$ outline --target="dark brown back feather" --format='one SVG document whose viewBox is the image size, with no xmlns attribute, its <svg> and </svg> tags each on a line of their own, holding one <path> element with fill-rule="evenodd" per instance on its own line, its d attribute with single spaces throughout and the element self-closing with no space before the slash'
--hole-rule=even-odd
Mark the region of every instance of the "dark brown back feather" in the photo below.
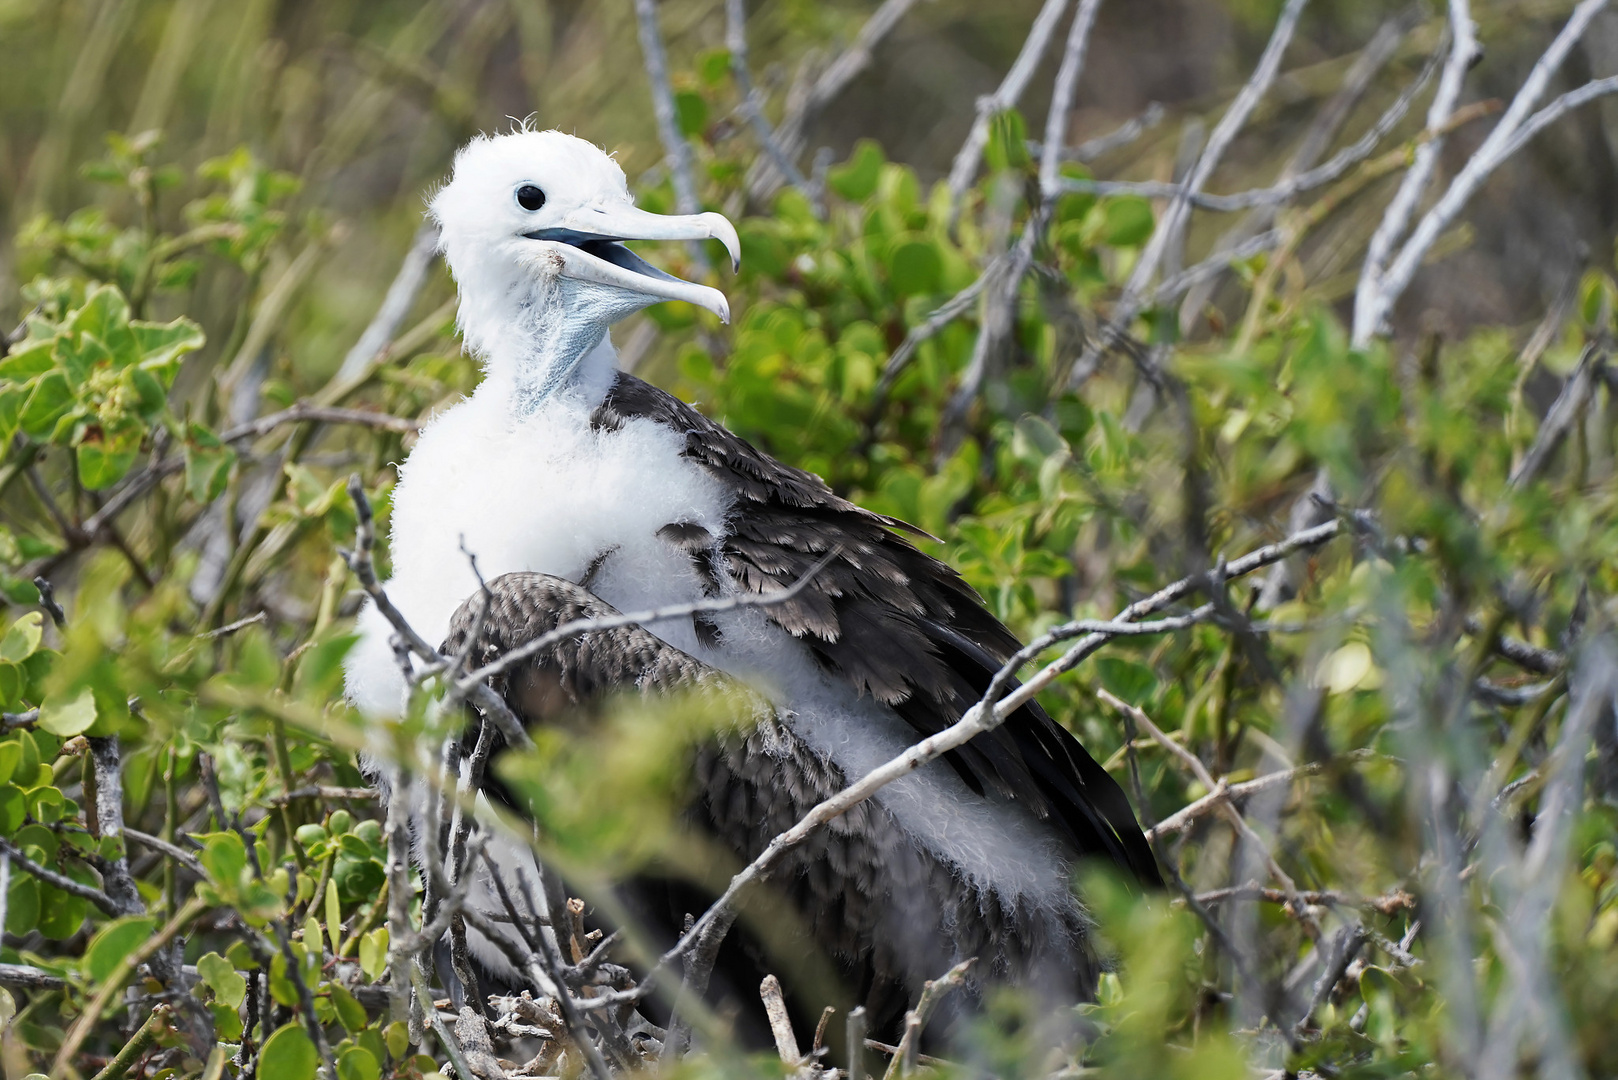
<svg viewBox="0 0 1618 1080">
<path fill-rule="evenodd" d="M 901 532 L 927 535 L 896 519 L 872 513 L 835 494 L 819 476 L 782 464 L 671 395 L 622 372 L 593 417 L 596 428 L 614 431 L 631 418 L 646 418 L 685 436 L 684 454 L 730 488 L 736 499 L 719 552 L 738 587 L 758 595 L 787 589 L 834 549 L 838 555 L 792 600 L 766 608 L 770 619 L 806 643 L 823 667 L 893 708 L 922 736 L 952 726 L 979 697 L 996 670 L 1021 646 L 1013 634 L 983 607 L 980 599 L 954 569 L 916 548 Z M 1057 829 L 1080 855 L 1104 856 L 1145 883 L 1160 883 L 1155 861 L 1121 789 L 1067 731 L 1032 701 L 1000 726 L 949 756 L 949 763 L 976 792 L 991 791 L 1022 803 Z"/>
</svg>

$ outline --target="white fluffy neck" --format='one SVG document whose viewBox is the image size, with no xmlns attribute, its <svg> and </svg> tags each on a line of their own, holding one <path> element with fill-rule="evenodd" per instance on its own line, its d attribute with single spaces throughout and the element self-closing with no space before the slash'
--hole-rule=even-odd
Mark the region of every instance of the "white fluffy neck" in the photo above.
<svg viewBox="0 0 1618 1080">
<path fill-rule="evenodd" d="M 547 274 L 535 276 L 513 267 L 511 273 L 471 279 L 461 273 L 460 325 L 469 350 L 483 362 L 487 376 L 478 393 L 505 395 L 515 416 L 526 417 L 559 392 L 572 389 L 604 393 L 616 368 L 616 354 L 607 335 L 610 325 L 650 303 L 651 297 L 587 281 Z"/>
</svg>

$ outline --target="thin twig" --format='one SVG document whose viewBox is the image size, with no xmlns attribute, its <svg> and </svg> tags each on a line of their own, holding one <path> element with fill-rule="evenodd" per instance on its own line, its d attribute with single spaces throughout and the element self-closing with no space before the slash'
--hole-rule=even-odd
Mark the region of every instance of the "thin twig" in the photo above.
<svg viewBox="0 0 1618 1080">
<path fill-rule="evenodd" d="M 828 65 L 804 94 L 795 101 L 789 96 L 787 111 L 775 132 L 776 140 L 787 159 L 795 159 L 803 149 L 806 127 L 827 106 L 840 95 L 871 63 L 876 46 L 889 35 L 918 0 L 885 0 L 861 27 L 851 44 Z M 784 177 L 775 167 L 771 156 L 756 160 L 747 177 L 747 196 L 755 202 L 762 202 L 772 194 Z M 824 189 L 818 176 L 811 179 L 811 186 L 817 191 Z"/>
<path fill-rule="evenodd" d="M 1047 117 L 1044 142 L 1040 159 L 1040 187 L 1042 199 L 1049 201 L 1057 196 L 1059 188 L 1059 169 L 1077 83 L 1083 70 L 1086 51 L 1101 0 L 1081 0 L 1072 21 L 1054 87 L 1052 100 Z"/>
<path fill-rule="evenodd" d="M 1429 137 L 1418 146 L 1398 190 L 1386 209 L 1371 239 L 1356 288 L 1353 333 L 1355 344 L 1363 344 L 1379 331 L 1388 308 L 1382 296 L 1386 268 L 1429 183 L 1444 144 L 1446 124 L 1457 107 L 1464 79 L 1480 50 L 1468 0 L 1448 0 L 1450 51 L 1435 96 L 1429 107 L 1425 131 Z"/>
<path fill-rule="evenodd" d="M 1583 0 L 1537 62 L 1504 115 L 1436 203 L 1424 215 L 1367 298 L 1365 312 L 1360 311 L 1360 297 L 1356 297 L 1354 340 L 1361 345 L 1373 335 L 1384 332 L 1392 311 L 1440 234 L 1451 224 L 1484 181 L 1535 134 L 1575 105 L 1618 90 L 1618 79 L 1607 79 L 1577 91 L 1589 96 L 1568 99 L 1568 103 L 1555 103 L 1544 118 L 1529 115 L 1556 71 L 1592 21 L 1607 5 L 1609 0 Z"/>
<path fill-rule="evenodd" d="M 66 627 L 66 618 L 65 611 L 55 599 L 53 586 L 47 578 L 42 575 L 36 575 L 32 581 L 39 593 L 39 605 L 51 618 L 55 626 L 60 630 Z"/>
<path fill-rule="evenodd" d="M 1532 482 L 1544 469 L 1591 400 L 1598 372 L 1605 365 L 1605 354 L 1597 343 L 1588 344 L 1575 369 L 1568 377 L 1541 425 L 1532 444 L 1508 479 L 1509 488 L 1517 490 Z"/>
<path fill-rule="evenodd" d="M 898 1075 L 910 1076 L 916 1069 L 921 1034 L 938 1004 L 948 993 L 964 984 L 968 972 L 977 961 L 975 956 L 956 965 L 941 977 L 926 981 L 916 1006 L 907 1012 L 901 1039 L 885 1073 L 884 1080 L 895 1080 Z"/>
<path fill-rule="evenodd" d="M 8 840 L 0 837 L 0 851 L 7 855 L 16 868 L 33 876 L 38 880 L 57 889 L 90 902 L 111 918 L 118 918 L 126 913 L 121 905 L 105 892 L 48 869 L 31 859 Z"/>
<path fill-rule="evenodd" d="M 667 57 L 658 20 L 656 0 L 633 0 L 645 70 L 650 86 L 655 120 L 673 187 L 677 209 L 681 214 L 695 214 L 701 209 L 694 178 L 694 158 L 690 143 L 680 129 L 669 76 Z M 690 248 L 693 258 L 702 268 L 707 269 L 707 258 L 698 241 L 691 241 Z"/>
<path fill-rule="evenodd" d="M 947 180 L 952 215 L 958 212 L 960 200 L 975 178 L 989 137 L 990 125 L 996 116 L 1017 104 L 1032 77 L 1067 6 L 1068 0 L 1045 0 L 1017 56 L 994 93 L 979 98 L 973 122 L 966 139 L 954 159 Z"/>
<path fill-rule="evenodd" d="M 809 199 L 817 216 L 824 216 L 820 193 L 800 171 L 780 143 L 763 110 L 760 95 L 754 87 L 749 67 L 744 0 L 725 0 L 726 20 L 726 46 L 730 54 L 731 70 L 737 85 L 741 108 L 753 129 L 756 137 L 775 168 Z"/>
<path fill-rule="evenodd" d="M 1307 0 L 1287 0 L 1262 56 L 1248 80 L 1209 136 L 1208 143 L 1176 196 L 1170 202 L 1137 261 L 1107 324 L 1074 366 L 1074 378 L 1086 376 L 1098 363 L 1101 356 L 1113 347 L 1150 300 L 1149 287 L 1168 252 L 1178 246 L 1192 210 L 1191 197 L 1203 189 L 1248 118 L 1274 80 Z"/>
<path fill-rule="evenodd" d="M 437 226 L 429 220 L 419 227 L 381 304 L 371 321 L 346 355 L 335 377 L 338 381 L 358 377 L 379 357 L 394 338 L 416 300 L 437 250 L 439 237 Z"/>
</svg>

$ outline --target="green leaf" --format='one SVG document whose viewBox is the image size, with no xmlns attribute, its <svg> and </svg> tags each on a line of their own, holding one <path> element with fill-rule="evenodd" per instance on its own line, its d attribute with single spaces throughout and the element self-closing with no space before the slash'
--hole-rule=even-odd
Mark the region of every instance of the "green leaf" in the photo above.
<svg viewBox="0 0 1618 1080">
<path fill-rule="evenodd" d="M 847 163 L 830 168 L 827 173 L 827 184 L 838 194 L 849 201 L 860 202 L 866 199 L 875 191 L 885 159 L 880 146 L 871 139 L 863 139 L 858 142 Z"/>
<path fill-rule="evenodd" d="M 1147 200 L 1136 196 L 1122 196 L 1107 200 L 1105 207 L 1105 227 L 1102 238 L 1109 246 L 1126 247 L 1139 245 L 1149 237 L 1153 229 L 1154 221 L 1151 205 Z"/>
<path fill-rule="evenodd" d="M 394 1059 L 402 1059 L 409 1047 L 409 1034 L 408 1025 L 403 1021 L 395 1021 L 388 1026 L 385 1032 L 385 1038 L 388 1052 Z"/>
<path fill-rule="evenodd" d="M 217 833 L 208 838 L 199 858 L 215 885 L 233 888 L 239 884 L 248 864 L 246 849 L 240 837 L 234 833 Z"/>
<path fill-rule="evenodd" d="M 25 669 L 19 665 L 0 662 L 0 705 L 9 710 L 21 703 L 26 677 Z"/>
<path fill-rule="evenodd" d="M 266 1040 L 260 1052 L 258 1071 L 260 1076 L 277 1080 L 314 1080 L 319 1062 L 318 1053 L 314 1044 L 300 1023 L 289 1023 L 276 1031 Z"/>
<path fill-rule="evenodd" d="M 23 759 L 24 749 L 20 739 L 9 739 L 0 742 L 0 785 L 10 781 Z"/>
<path fill-rule="evenodd" d="M 192 423 L 185 444 L 185 481 L 187 490 L 193 500 L 203 503 L 210 502 L 224 492 L 230 469 L 237 459 L 234 450 L 220 442 L 214 434 L 202 425 Z"/>
<path fill-rule="evenodd" d="M 91 939 L 81 962 L 81 969 L 92 982 L 100 983 L 108 978 L 116 967 L 150 937 L 156 925 L 156 919 L 144 916 L 126 916 L 104 925 Z"/>
<path fill-rule="evenodd" d="M 72 699 L 64 700 L 59 696 L 48 696 L 41 705 L 38 726 L 45 731 L 63 738 L 69 738 L 82 733 L 90 728 L 96 720 L 96 709 L 93 690 L 85 686 Z"/>
<path fill-rule="evenodd" d="M 116 483 L 126 475 L 134 463 L 138 452 L 139 440 L 134 440 L 131 447 L 128 440 L 108 438 L 99 430 L 92 430 L 76 448 L 76 461 L 81 482 L 88 490 L 102 490 Z"/>
<path fill-rule="evenodd" d="M 996 172 L 1010 168 L 1025 168 L 1031 163 L 1027 148 L 1027 136 L 1026 123 L 1020 112 L 1014 109 L 1007 109 L 995 115 L 991 120 L 989 135 L 984 154 L 985 162 L 989 170 Z"/>
<path fill-rule="evenodd" d="M 375 982 L 387 968 L 388 932 L 387 927 L 380 927 L 365 934 L 360 940 L 358 948 L 359 959 L 362 970 L 368 978 Z"/>
<path fill-rule="evenodd" d="M 300 995 L 287 973 L 287 963 L 285 955 L 278 951 L 272 955 L 268 981 L 271 996 L 275 1001 L 290 1008 L 300 1005 Z"/>
<path fill-rule="evenodd" d="M 27 814 L 27 801 L 22 791 L 15 786 L 8 783 L 0 786 L 0 833 L 9 837 L 22 826 Z"/>
<path fill-rule="evenodd" d="M 327 879 L 324 900 L 324 915 L 326 923 L 326 931 L 334 954 L 341 942 L 341 911 L 337 888 L 335 882 Z"/>
<path fill-rule="evenodd" d="M 35 652 L 41 644 L 43 635 L 43 614 L 38 611 L 31 611 L 21 616 L 14 622 L 0 641 L 0 661 L 19 663 Z"/>
<path fill-rule="evenodd" d="M 205 337 L 200 327 L 190 319 L 180 318 L 164 324 L 135 321 L 130 326 L 140 358 L 141 367 L 159 377 L 166 386 L 170 384 L 179 359 L 186 354 L 196 350 L 204 344 Z"/>
<path fill-rule="evenodd" d="M 939 290 L 942 272 L 942 261 L 935 245 L 924 241 L 911 241 L 896 246 L 890 260 L 889 283 L 895 293 L 901 296 L 935 293 Z"/>
<path fill-rule="evenodd" d="M 54 429 L 58 420 L 77 400 L 65 372 L 57 370 L 42 376 L 37 380 L 18 421 L 19 429 L 35 440 L 45 440 Z"/>
<path fill-rule="evenodd" d="M 365 1029 L 368 1023 L 368 1018 L 364 1008 L 345 987 L 335 981 L 329 984 L 331 988 L 331 998 L 338 1018 L 346 1030 L 356 1035 Z"/>
<path fill-rule="evenodd" d="M 28 793 L 27 800 L 29 814 L 42 825 L 50 826 L 59 822 L 62 817 L 66 799 L 55 786 L 41 786 Z"/>
<path fill-rule="evenodd" d="M 701 135 L 706 126 L 708 113 L 706 101 L 699 94 L 689 91 L 681 91 L 674 94 L 674 103 L 680 130 L 686 137 L 695 137 Z"/>
<path fill-rule="evenodd" d="M 122 366 L 137 360 L 134 335 L 129 330 L 130 309 L 120 290 L 110 285 L 102 285 L 93 289 L 87 296 L 84 304 L 68 323 L 68 329 L 93 338 L 104 346 L 112 358 Z"/>
<path fill-rule="evenodd" d="M 17 935 L 27 934 L 36 927 L 40 911 L 40 886 L 32 876 L 14 872 L 11 883 L 7 891 L 7 906 L 5 922 L 5 931 Z"/>
<path fill-rule="evenodd" d="M 1102 657 L 1097 660 L 1097 669 L 1103 686 L 1119 698 L 1131 704 L 1140 705 L 1157 685 L 1157 678 L 1150 668 L 1135 662 L 1114 657 Z"/>
<path fill-rule="evenodd" d="M 87 901 L 50 886 L 40 886 L 40 913 L 38 928 L 46 938 L 59 941 L 67 939 L 79 931 L 87 914 Z"/>
<path fill-rule="evenodd" d="M 216 952 L 210 951 L 200 958 L 196 964 L 199 976 L 213 990 L 216 1000 L 233 1009 L 239 1007 L 244 999 L 246 986 L 246 978 L 238 973 L 230 961 Z"/>
<path fill-rule="evenodd" d="M 21 348 L 0 360 L 0 380 L 23 383 L 50 370 L 55 366 L 54 351 L 55 339 L 46 339 Z"/>
<path fill-rule="evenodd" d="M 380 1065 L 370 1051 L 358 1046 L 352 1046 L 342 1052 L 338 1059 L 337 1066 L 339 1080 L 379 1080 L 381 1073 Z"/>
</svg>

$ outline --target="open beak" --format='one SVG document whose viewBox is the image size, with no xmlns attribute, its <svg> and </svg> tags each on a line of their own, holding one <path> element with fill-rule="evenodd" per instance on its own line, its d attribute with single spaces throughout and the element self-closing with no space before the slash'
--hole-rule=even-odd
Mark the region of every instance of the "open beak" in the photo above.
<svg viewBox="0 0 1618 1080">
<path fill-rule="evenodd" d="M 724 216 L 714 213 L 662 216 L 627 205 L 607 208 L 587 207 L 570 212 L 559 225 L 523 234 L 528 239 L 543 242 L 560 261 L 560 275 L 626 290 L 657 300 L 683 300 L 715 313 L 723 322 L 730 322 L 727 298 L 717 289 L 680 279 L 646 263 L 624 245 L 623 241 L 720 239 L 730 255 L 734 269 L 739 266 L 740 248 L 736 230 Z"/>
</svg>

